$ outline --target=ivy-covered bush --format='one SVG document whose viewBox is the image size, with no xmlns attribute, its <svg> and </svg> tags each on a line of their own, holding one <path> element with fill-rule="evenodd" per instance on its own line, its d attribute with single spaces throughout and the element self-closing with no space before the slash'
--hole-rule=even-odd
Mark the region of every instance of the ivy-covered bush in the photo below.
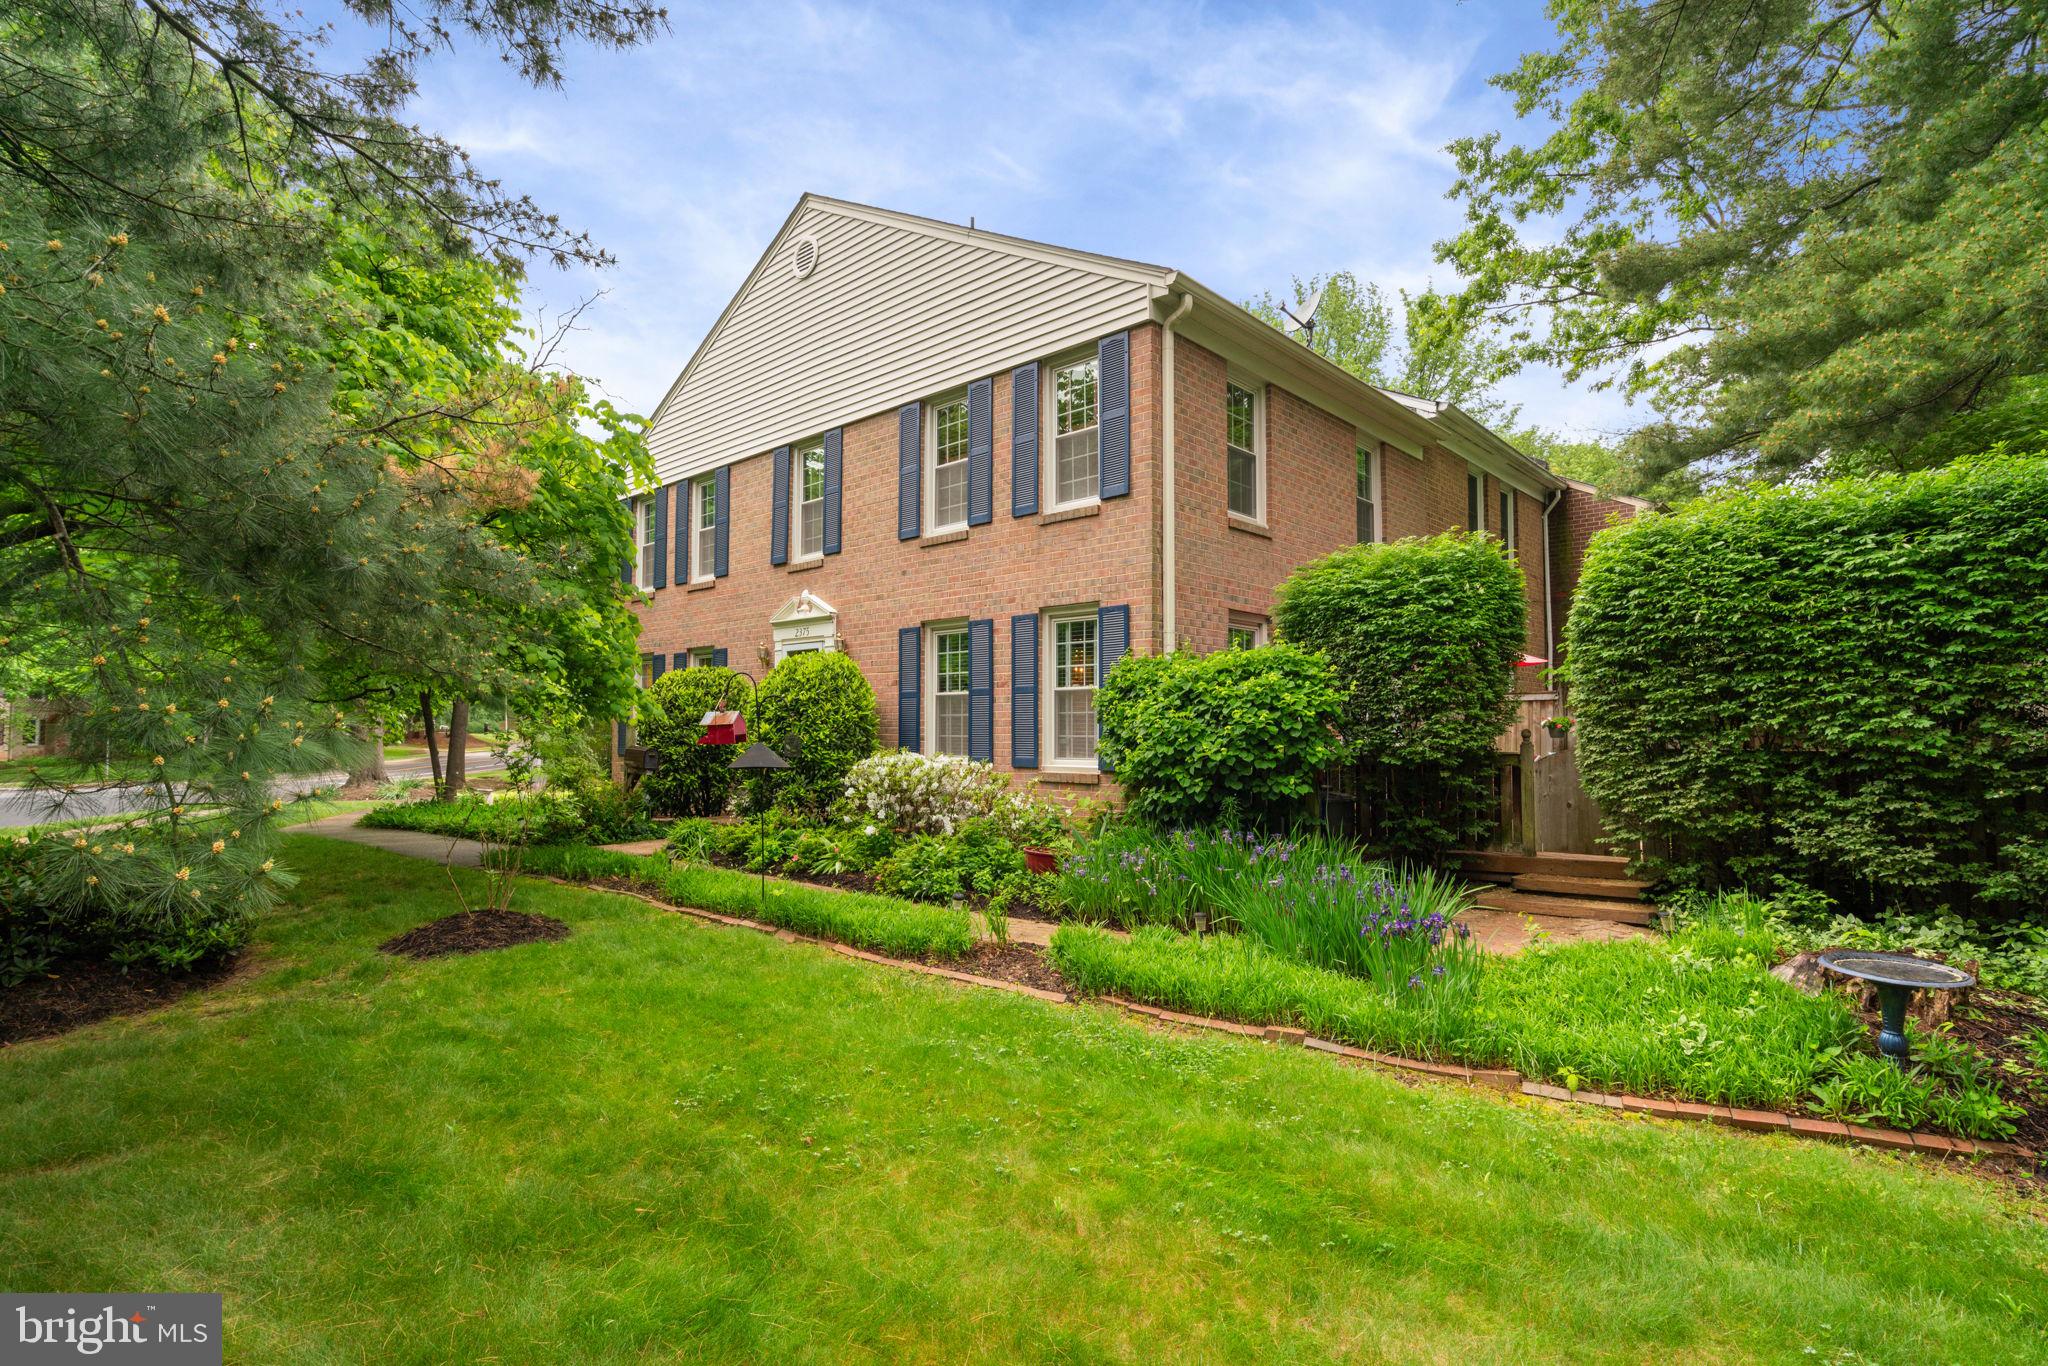
<svg viewBox="0 0 2048 1366">
<path fill-rule="evenodd" d="M 1524 642 L 1526 612 L 1522 571 L 1498 541 L 1480 534 L 1452 533 L 1351 547 L 1301 567 L 1279 587 L 1275 621 L 1284 640 L 1327 657 L 1344 692 L 1341 729 L 1360 766 L 1363 831 L 1372 844 L 1408 857 L 1429 857 L 1478 835 L 1487 817 L 1495 740 L 1513 717 L 1512 676 Z"/>
<path fill-rule="evenodd" d="M 705 713 L 718 707 L 739 711 L 752 723 L 752 687 L 733 670 L 709 666 L 670 670 L 640 693 L 637 728 L 639 739 L 659 764 L 642 778 L 636 789 L 644 795 L 650 809 L 658 816 L 697 816 L 718 814 L 725 809 L 738 777 L 731 765 L 736 753 L 731 746 L 698 744 L 705 731 L 700 723 Z"/>
<path fill-rule="evenodd" d="M 1679 882 L 1711 886 L 1796 880 L 1856 909 L 2038 910 L 2048 896 L 2048 461 L 2000 457 L 1908 476 L 1731 493 L 1600 533 L 1590 549 L 1566 636 L 1583 775 L 1615 838 L 1643 841 Z"/>
<path fill-rule="evenodd" d="M 1304 807 L 1322 770 L 1345 757 L 1338 731 L 1345 695 L 1326 660 L 1290 644 L 1203 654 L 1176 652 L 1160 656 L 1128 655 L 1106 677 L 1096 696 L 1102 753 L 1112 763 L 1134 816 L 1164 826 L 1242 821 L 1264 828 L 1282 827 Z"/>
<path fill-rule="evenodd" d="M 849 770 L 877 750 L 878 706 L 871 684 L 849 656 L 835 651 L 814 651 L 789 656 L 771 670 L 761 684 L 756 736 L 790 761 L 790 768 L 763 780 L 777 802 L 813 814 L 822 814 L 843 794 Z"/>
</svg>

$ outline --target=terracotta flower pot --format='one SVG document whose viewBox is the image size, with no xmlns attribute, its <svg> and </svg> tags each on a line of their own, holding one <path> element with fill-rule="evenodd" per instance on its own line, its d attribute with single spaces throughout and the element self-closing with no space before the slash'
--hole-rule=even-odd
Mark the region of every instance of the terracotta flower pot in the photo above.
<svg viewBox="0 0 2048 1366">
<path fill-rule="evenodd" d="M 1023 852 L 1027 869 L 1031 874 L 1042 875 L 1056 873 L 1058 866 L 1058 858 L 1052 851 L 1041 848 L 1025 848 Z"/>
</svg>

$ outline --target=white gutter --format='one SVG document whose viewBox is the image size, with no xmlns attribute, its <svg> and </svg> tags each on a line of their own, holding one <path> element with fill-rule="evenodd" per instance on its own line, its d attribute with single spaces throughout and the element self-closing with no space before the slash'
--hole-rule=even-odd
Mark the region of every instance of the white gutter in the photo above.
<svg viewBox="0 0 2048 1366">
<path fill-rule="evenodd" d="M 1162 653 L 1173 651 L 1177 647 L 1176 502 L 1174 327 L 1192 311 L 1195 300 L 1191 292 L 1182 294 L 1179 306 L 1164 319 L 1162 326 L 1162 418 L 1161 422 L 1162 478 Z"/>
</svg>

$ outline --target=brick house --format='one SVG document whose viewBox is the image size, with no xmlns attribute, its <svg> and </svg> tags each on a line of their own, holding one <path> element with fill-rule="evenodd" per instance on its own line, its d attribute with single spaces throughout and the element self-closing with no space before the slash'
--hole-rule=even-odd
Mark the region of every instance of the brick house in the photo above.
<svg viewBox="0 0 2048 1366">
<path fill-rule="evenodd" d="M 644 682 L 668 668 L 724 662 L 757 675 L 793 652 L 826 648 L 851 654 L 876 689 L 884 744 L 969 755 L 1055 784 L 1098 785 L 1092 693 L 1097 680 L 1126 650 L 1211 649 L 1266 640 L 1275 587 L 1299 564 L 1348 544 L 1474 526 L 1502 536 L 1519 554 L 1528 582 L 1528 654 L 1549 660 L 1584 539 L 1575 529 L 1611 511 L 1453 406 L 1371 387 L 1180 272 L 806 194 L 655 411 L 648 436 L 660 487 L 634 501 Z M 1522 680 L 1540 700 L 1541 671 Z"/>
</svg>

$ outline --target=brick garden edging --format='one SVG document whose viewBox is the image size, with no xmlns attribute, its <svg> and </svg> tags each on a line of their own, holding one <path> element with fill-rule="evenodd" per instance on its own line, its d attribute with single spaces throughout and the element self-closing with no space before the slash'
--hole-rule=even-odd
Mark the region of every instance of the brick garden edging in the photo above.
<svg viewBox="0 0 2048 1366">
<path fill-rule="evenodd" d="M 1282 1045 L 1298 1046 L 1353 1062 L 1557 1103 L 1585 1105 L 1661 1119 L 1709 1123 L 1754 1132 L 1773 1133 L 1946 1158 L 1983 1155 L 2036 1163 L 2039 1154 L 2017 1143 L 1884 1129 L 1770 1111 L 1611 1093 L 1577 1091 L 1527 1079 L 1518 1071 L 1429 1062 L 1380 1053 L 1308 1035 L 1300 1028 L 1275 1025 L 1262 1026 L 1179 1012 L 1106 994 L 1098 999 L 1139 1017 L 1170 1026 L 1205 1029 Z M 658 908 L 727 927 L 751 929 L 791 943 L 812 943 L 857 960 L 976 986 L 1019 994 L 1055 1004 L 1080 1004 L 1073 995 L 865 951 L 839 942 L 804 935 L 766 923 L 664 901 L 636 892 L 550 876 L 544 880 L 585 890 L 595 889 L 632 897 Z"/>
</svg>

